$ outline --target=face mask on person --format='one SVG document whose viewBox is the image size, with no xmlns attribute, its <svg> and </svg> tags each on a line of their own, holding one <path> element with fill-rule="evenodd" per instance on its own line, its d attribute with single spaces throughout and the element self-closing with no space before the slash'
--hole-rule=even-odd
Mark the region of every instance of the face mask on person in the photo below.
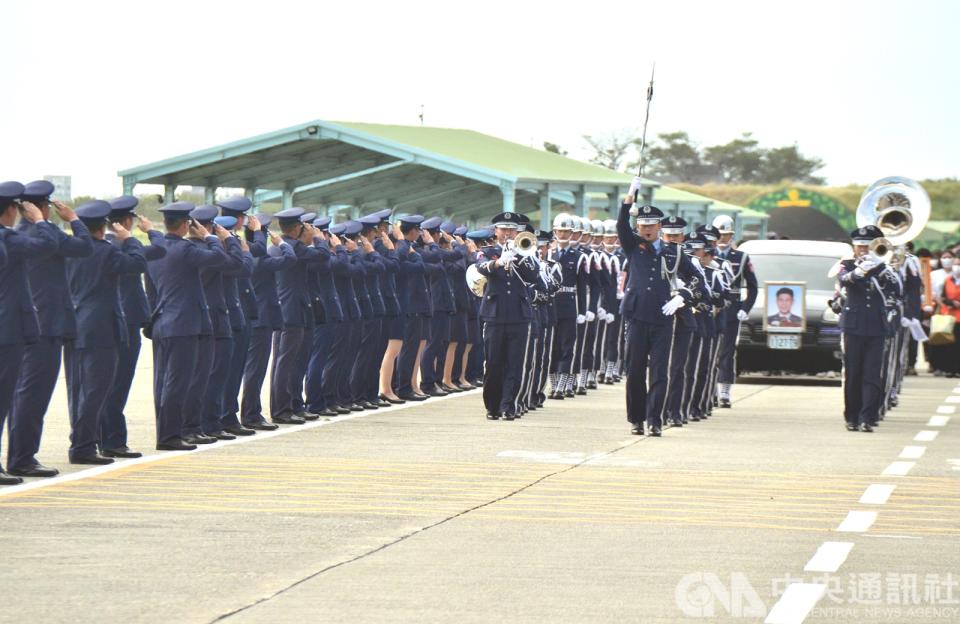
<svg viewBox="0 0 960 624">
<path fill-rule="evenodd" d="M 941 265 L 945 270 L 949 270 L 953 267 L 954 259 L 950 257 L 943 257 L 941 260 Z"/>
</svg>

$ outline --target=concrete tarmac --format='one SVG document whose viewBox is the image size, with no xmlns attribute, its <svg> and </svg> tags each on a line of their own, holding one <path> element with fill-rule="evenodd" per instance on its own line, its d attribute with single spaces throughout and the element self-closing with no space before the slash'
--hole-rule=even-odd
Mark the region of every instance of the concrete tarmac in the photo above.
<svg viewBox="0 0 960 624">
<path fill-rule="evenodd" d="M 624 413 L 623 386 L 604 386 L 585 397 L 555 402 L 514 422 L 487 422 L 477 392 L 311 426 L 198 452 L 157 455 L 102 470 L 67 465 L 64 388 L 58 388 L 40 460 L 73 472 L 65 478 L 0 490 L 0 586 L 4 587 L 0 622 L 601 622 L 757 621 L 870 622 L 960 621 L 960 446 L 954 409 L 960 402 L 956 380 L 908 377 L 899 406 L 874 433 L 848 433 L 843 427 L 839 386 L 738 384 L 733 408 L 654 438 L 630 436 Z M 149 353 L 144 353 L 131 407 L 131 447 L 152 448 Z"/>
</svg>

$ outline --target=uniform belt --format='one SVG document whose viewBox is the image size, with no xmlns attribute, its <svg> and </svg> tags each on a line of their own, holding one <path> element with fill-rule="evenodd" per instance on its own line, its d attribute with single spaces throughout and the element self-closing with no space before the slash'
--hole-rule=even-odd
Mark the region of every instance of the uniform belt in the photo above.
<svg viewBox="0 0 960 624">
<path fill-rule="evenodd" d="M 577 289 L 575 288 L 577 287 L 561 287 L 559 290 L 560 293 L 575 293 Z"/>
</svg>

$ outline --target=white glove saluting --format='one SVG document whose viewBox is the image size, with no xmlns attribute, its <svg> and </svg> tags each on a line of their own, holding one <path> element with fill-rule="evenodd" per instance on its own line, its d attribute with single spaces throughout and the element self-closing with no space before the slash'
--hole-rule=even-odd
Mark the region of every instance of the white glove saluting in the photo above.
<svg viewBox="0 0 960 624">
<path fill-rule="evenodd" d="M 605 321 L 608 325 L 609 324 L 615 321 L 616 318 L 614 314 L 610 313 L 607 313 L 606 316 Z"/>
<path fill-rule="evenodd" d="M 742 322 L 747 320 L 748 318 L 748 313 L 740 309 L 737 313 L 737 319 Z"/>
<path fill-rule="evenodd" d="M 576 323 L 579 324 L 584 324 L 586 320 L 586 317 L 582 314 L 578 314 L 576 318 Z"/>
<path fill-rule="evenodd" d="M 636 195 L 639 191 L 643 185 L 642 180 L 639 176 L 635 176 L 632 181 L 628 192 L 628 196 L 635 199 Z"/>
<path fill-rule="evenodd" d="M 670 316 L 685 305 L 682 296 L 676 295 L 666 303 L 661 309 L 664 316 Z"/>
<path fill-rule="evenodd" d="M 585 320 L 588 322 L 592 322 L 596 318 L 595 314 L 591 311 L 587 311 L 585 315 Z"/>
</svg>

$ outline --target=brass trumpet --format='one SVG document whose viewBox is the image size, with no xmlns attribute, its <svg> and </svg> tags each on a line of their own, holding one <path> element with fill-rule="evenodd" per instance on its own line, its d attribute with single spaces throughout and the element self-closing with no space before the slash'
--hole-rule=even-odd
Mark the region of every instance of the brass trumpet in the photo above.
<svg viewBox="0 0 960 624">
<path fill-rule="evenodd" d="M 525 256 L 531 256 L 536 255 L 538 242 L 536 236 L 529 232 L 519 232 L 507 245 L 507 249 L 515 251 L 518 255 Z"/>
</svg>

